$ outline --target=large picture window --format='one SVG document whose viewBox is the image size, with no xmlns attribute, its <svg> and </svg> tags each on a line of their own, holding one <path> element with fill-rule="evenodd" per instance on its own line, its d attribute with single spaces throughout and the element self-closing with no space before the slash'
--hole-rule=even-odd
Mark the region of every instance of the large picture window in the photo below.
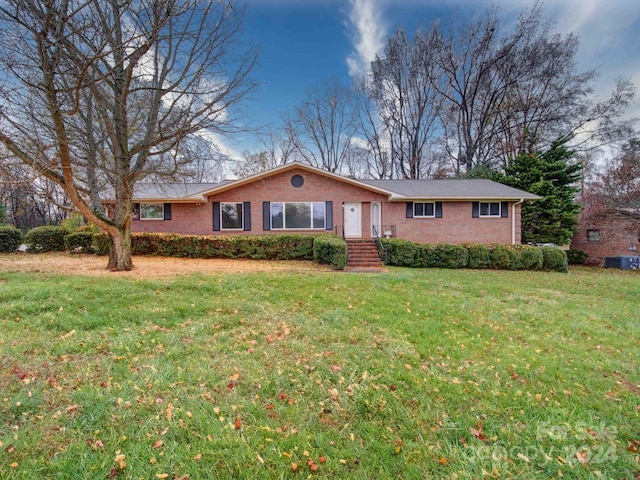
<svg viewBox="0 0 640 480">
<path fill-rule="evenodd" d="M 271 229 L 325 229 L 326 223 L 326 215 L 325 202 L 270 202 Z"/>
<path fill-rule="evenodd" d="M 236 203 L 221 203 L 220 207 L 221 213 L 221 228 L 224 230 L 241 230 L 244 228 L 243 219 L 243 203 L 240 202 Z"/>
<path fill-rule="evenodd" d="M 140 203 L 140 220 L 164 220 L 164 203 L 150 204 Z"/>
</svg>

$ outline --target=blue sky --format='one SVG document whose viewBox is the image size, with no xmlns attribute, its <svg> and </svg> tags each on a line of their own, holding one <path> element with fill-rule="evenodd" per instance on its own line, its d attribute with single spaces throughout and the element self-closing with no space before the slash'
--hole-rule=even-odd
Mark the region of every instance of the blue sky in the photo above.
<svg viewBox="0 0 640 480">
<path fill-rule="evenodd" d="M 332 77 L 337 77 L 347 83 L 356 71 L 363 71 L 396 28 L 401 27 L 411 33 L 421 26 L 426 30 L 431 22 L 439 19 L 446 22 L 451 15 L 467 17 L 480 12 L 492 3 L 498 7 L 503 27 L 508 29 L 523 8 L 532 5 L 533 0 L 438 0 L 247 0 L 247 16 L 244 26 L 246 40 L 260 46 L 261 51 L 254 77 L 260 84 L 252 99 L 245 104 L 248 124 L 255 127 L 272 122 L 278 124 L 281 114 L 302 101 L 308 88 Z M 544 13 L 557 23 L 556 30 L 560 33 L 575 32 L 581 40 L 577 66 L 583 70 L 596 68 L 602 73 L 596 88 L 603 97 L 612 89 L 616 77 L 629 78 L 640 88 L 640 0 L 547 0 L 544 4 Z M 222 140 L 219 145 L 237 159 L 242 149 L 255 147 L 255 136 L 244 135 L 234 140 Z M 629 115 L 640 116 L 640 102 L 636 102 Z"/>
</svg>

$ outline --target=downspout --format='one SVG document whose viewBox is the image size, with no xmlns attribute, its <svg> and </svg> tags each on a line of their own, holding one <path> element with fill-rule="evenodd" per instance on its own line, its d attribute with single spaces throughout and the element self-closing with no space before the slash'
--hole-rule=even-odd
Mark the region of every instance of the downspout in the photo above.
<svg viewBox="0 0 640 480">
<path fill-rule="evenodd" d="M 522 204 L 524 200 L 525 199 L 520 199 L 519 201 L 514 203 L 512 206 L 512 242 L 511 240 L 512 245 L 516 245 L 516 237 L 515 239 L 516 233 L 516 206 Z"/>
</svg>

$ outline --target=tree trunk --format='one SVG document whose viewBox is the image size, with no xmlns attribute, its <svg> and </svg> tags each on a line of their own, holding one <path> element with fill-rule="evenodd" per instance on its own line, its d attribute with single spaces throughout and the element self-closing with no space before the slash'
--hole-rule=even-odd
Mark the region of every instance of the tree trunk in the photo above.
<svg viewBox="0 0 640 480">
<path fill-rule="evenodd" d="M 129 228 L 123 228 L 117 227 L 109 231 L 111 246 L 107 269 L 111 271 L 130 271 L 133 267 L 131 251 L 131 233 Z"/>
</svg>

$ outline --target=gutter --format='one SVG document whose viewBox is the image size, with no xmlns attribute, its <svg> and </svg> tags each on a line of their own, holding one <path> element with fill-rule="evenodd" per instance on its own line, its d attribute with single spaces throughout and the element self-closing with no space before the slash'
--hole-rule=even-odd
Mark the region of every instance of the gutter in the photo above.
<svg viewBox="0 0 640 480">
<path fill-rule="evenodd" d="M 525 200 L 521 198 L 518 202 L 515 202 L 512 206 L 512 242 L 511 240 L 512 246 L 516 244 L 515 232 L 516 226 L 516 220 L 515 216 L 516 210 L 516 206 L 522 204 Z"/>
</svg>

